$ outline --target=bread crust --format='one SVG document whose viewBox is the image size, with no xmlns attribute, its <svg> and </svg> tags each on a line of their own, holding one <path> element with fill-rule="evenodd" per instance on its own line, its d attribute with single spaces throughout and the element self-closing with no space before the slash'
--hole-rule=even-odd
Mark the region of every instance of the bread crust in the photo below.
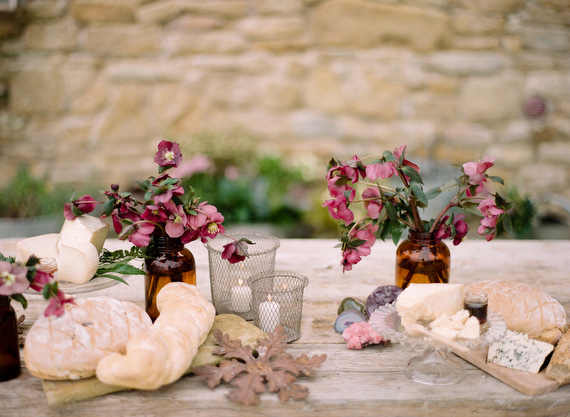
<svg viewBox="0 0 570 417">
<path fill-rule="evenodd" d="M 547 342 L 555 345 L 560 339 L 567 327 L 565 309 L 561 304 L 549 295 L 545 291 L 517 281 L 507 281 L 488 280 L 470 283 L 465 286 L 465 291 L 481 290 L 488 294 L 488 312 L 494 311 L 504 319 L 509 329 L 516 332 L 525 333 L 531 338 Z"/>
<path fill-rule="evenodd" d="M 94 376 L 97 364 L 101 358 L 113 352 L 124 352 L 129 339 L 150 327 L 153 323 L 143 309 L 130 302 L 117 300 L 111 297 L 94 297 L 92 298 L 77 298 L 74 304 L 66 304 L 65 313 L 61 316 L 41 316 L 34 324 L 26 337 L 23 355 L 26 366 L 32 375 L 48 380 L 79 379 Z"/>
<path fill-rule="evenodd" d="M 566 384 L 570 383 L 570 330 L 567 330 L 555 349 L 549 364 L 546 369 L 546 376 L 557 381 L 559 384 Z"/>
</svg>

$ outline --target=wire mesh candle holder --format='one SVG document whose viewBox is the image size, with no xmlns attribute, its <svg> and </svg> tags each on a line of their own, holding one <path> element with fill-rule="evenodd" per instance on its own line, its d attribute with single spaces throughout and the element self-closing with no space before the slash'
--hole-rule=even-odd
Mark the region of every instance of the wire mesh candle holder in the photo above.
<svg viewBox="0 0 570 417">
<path fill-rule="evenodd" d="M 231 237 L 219 235 L 207 243 L 212 301 L 217 314 L 235 314 L 246 320 L 253 320 L 253 313 L 251 308 L 252 292 L 248 284 L 248 277 L 266 271 L 273 271 L 275 267 L 275 259 L 276 251 L 280 245 L 279 239 L 273 236 L 262 233 L 245 232 L 237 233 L 228 233 Z M 225 245 L 241 238 L 246 238 L 255 244 L 248 246 L 248 256 L 241 262 L 233 264 L 221 257 Z"/>
<path fill-rule="evenodd" d="M 284 329 L 287 342 L 291 342 L 300 338 L 301 333 L 302 310 L 304 289 L 308 284 L 308 278 L 295 272 L 278 270 L 261 273 L 250 277 L 248 282 L 252 292 L 252 307 L 254 324 L 265 332 L 271 333 L 279 323 Z"/>
</svg>

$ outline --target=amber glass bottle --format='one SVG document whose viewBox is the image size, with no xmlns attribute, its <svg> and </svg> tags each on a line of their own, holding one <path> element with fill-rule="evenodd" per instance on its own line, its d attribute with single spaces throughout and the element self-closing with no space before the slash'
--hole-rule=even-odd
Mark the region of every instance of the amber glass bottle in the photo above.
<svg viewBox="0 0 570 417">
<path fill-rule="evenodd" d="M 145 303 L 146 311 L 153 321 L 158 317 L 159 313 L 156 304 L 156 297 L 160 290 L 167 284 L 171 282 L 183 282 L 194 285 L 196 284 L 196 269 L 194 257 L 191 253 L 178 238 L 171 238 L 167 236 L 153 236 L 147 253 L 150 258 L 145 259 L 145 264 L 147 272 L 145 279 Z"/>
<path fill-rule="evenodd" d="M 10 303 L 10 298 L 7 296 L 0 296 L 0 381 L 5 381 L 16 378 L 21 373 L 20 352 L 18 336 L 18 326 L 15 312 Z"/>
<path fill-rule="evenodd" d="M 396 277 L 395 281 L 396 285 L 404 289 L 411 283 L 449 283 L 450 258 L 450 251 L 446 244 L 442 241 L 437 244 L 433 233 L 416 232 L 410 231 L 407 239 L 401 242 L 397 249 L 396 256 Z"/>
</svg>

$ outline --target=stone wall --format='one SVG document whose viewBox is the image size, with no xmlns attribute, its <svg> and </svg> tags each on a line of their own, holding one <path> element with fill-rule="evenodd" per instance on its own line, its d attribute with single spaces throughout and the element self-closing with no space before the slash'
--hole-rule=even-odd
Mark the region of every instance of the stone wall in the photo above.
<svg viewBox="0 0 570 417">
<path fill-rule="evenodd" d="M 152 156 L 159 136 L 179 140 L 187 150 L 192 148 L 192 137 L 202 132 L 230 132 L 238 127 L 256 137 L 263 151 L 283 153 L 292 161 L 311 163 L 320 176 L 330 155 L 342 158 L 389 149 L 408 143 L 410 157 L 428 158 L 445 163 L 460 163 L 490 155 L 497 156 L 496 173 L 535 195 L 553 192 L 570 200 L 570 2 L 566 0 L 28 0 L 16 14 L 2 14 L 0 78 L 2 105 L 0 112 L 0 179 L 5 182 L 21 163 L 33 161 L 33 172 L 63 183 L 96 180 L 105 183 L 141 179 L 155 172 Z M 534 119 L 524 116 L 523 103 L 533 95 L 544 98 L 547 113 Z"/>
</svg>

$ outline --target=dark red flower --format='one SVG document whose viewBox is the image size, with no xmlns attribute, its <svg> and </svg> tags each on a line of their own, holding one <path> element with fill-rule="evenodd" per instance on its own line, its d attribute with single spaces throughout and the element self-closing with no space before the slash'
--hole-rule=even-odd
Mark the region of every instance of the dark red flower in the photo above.
<svg viewBox="0 0 570 417">
<path fill-rule="evenodd" d="M 182 160 L 182 155 L 180 151 L 178 143 L 175 143 L 163 140 L 158 144 L 158 151 L 155 156 L 154 161 L 156 163 L 161 167 L 177 167 Z"/>
</svg>

